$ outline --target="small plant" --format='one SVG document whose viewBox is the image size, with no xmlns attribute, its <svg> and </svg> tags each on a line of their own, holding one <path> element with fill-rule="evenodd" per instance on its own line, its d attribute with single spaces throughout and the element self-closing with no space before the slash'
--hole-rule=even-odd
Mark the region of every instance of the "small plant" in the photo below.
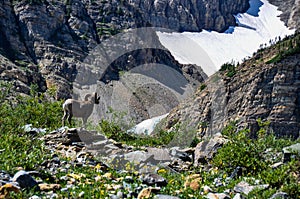
<svg viewBox="0 0 300 199">
<path fill-rule="evenodd" d="M 204 90 L 207 86 L 205 83 L 202 83 L 200 86 L 200 91 Z"/>
<path fill-rule="evenodd" d="M 229 63 L 224 63 L 221 67 L 220 71 L 222 71 L 226 72 L 226 76 L 229 77 L 233 77 L 236 73 L 236 67 L 234 61 L 230 62 L 232 63 L 227 62 Z"/>
</svg>

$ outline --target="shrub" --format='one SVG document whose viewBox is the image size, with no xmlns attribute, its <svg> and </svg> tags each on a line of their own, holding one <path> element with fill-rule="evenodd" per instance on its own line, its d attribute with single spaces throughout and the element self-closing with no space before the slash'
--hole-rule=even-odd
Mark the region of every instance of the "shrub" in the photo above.
<svg viewBox="0 0 300 199">
<path fill-rule="evenodd" d="M 0 161 L 1 169 L 10 171 L 20 166 L 26 169 L 34 169 L 37 164 L 44 160 L 45 156 L 43 142 L 38 139 L 41 135 L 34 135 L 26 134 L 23 129 L 25 124 L 31 124 L 35 127 L 53 129 L 60 127 L 62 114 L 61 106 L 61 102 L 48 102 L 43 94 L 38 96 L 34 89 L 31 96 L 17 96 L 15 99 L 7 97 L 12 95 L 11 85 L 6 83 L 1 83 L 1 90 L 3 91 L 0 97 L 1 104 L 0 105 L 0 128 L 0 146 L 1 152 Z"/>
<path fill-rule="evenodd" d="M 226 71 L 226 76 L 229 77 L 233 77 L 236 73 L 236 67 L 234 62 L 232 61 L 231 63 L 227 62 L 229 63 L 224 63 L 221 67 L 220 71 Z"/>
<path fill-rule="evenodd" d="M 223 169 L 228 172 L 232 172 L 238 166 L 243 168 L 243 175 L 250 175 L 257 174 L 265 170 L 270 167 L 271 162 L 264 157 L 264 153 L 267 149 L 271 148 L 280 152 L 284 146 L 288 146 L 294 142 L 292 140 L 280 138 L 276 138 L 274 134 L 270 133 L 268 135 L 268 128 L 269 122 L 262 122 L 262 120 L 258 119 L 258 123 L 260 127 L 259 131 L 257 132 L 258 136 L 257 139 L 251 139 L 249 129 L 245 129 L 237 131 L 235 124 L 236 123 L 232 123 L 225 128 L 222 132 L 223 135 L 227 136 L 229 140 L 218 152 L 216 156 L 213 160 L 213 164 L 218 167 Z"/>
</svg>

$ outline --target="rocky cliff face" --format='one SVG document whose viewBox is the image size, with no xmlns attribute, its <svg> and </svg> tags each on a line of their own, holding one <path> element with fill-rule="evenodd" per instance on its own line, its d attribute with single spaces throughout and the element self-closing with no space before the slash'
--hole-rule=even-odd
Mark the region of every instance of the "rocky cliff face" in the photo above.
<svg viewBox="0 0 300 199">
<path fill-rule="evenodd" d="M 170 113 L 165 124 L 167 128 L 171 128 L 177 124 L 187 126 L 195 130 L 202 135 L 210 136 L 218 132 L 227 124 L 231 121 L 238 121 L 240 127 L 249 127 L 254 133 L 258 128 L 257 119 L 261 119 L 266 121 L 270 121 L 271 130 L 276 134 L 282 136 L 287 136 L 298 137 L 300 130 L 300 74 L 299 33 L 295 38 L 285 43 L 278 44 L 267 50 L 257 53 L 253 58 L 248 60 L 237 68 L 236 74 L 229 72 L 219 72 L 209 78 L 204 89 L 197 91 L 193 98 L 181 104 Z M 284 46 L 291 46 L 295 44 L 299 46 L 295 50 L 289 51 Z M 293 52 L 288 56 L 281 57 L 284 51 Z M 277 49 L 284 48 L 281 50 Z"/>
<path fill-rule="evenodd" d="M 232 1 L 222 1 L 216 0 L 212 1 L 202 0 L 173 0 L 169 1 L 155 0 L 156 1 L 148 0 L 132 0 L 128 2 L 135 7 L 137 7 L 142 11 L 143 15 L 147 22 L 154 26 L 162 27 L 171 29 L 177 31 L 200 31 L 203 29 L 211 30 L 222 31 L 226 30 L 230 25 L 235 25 L 235 19 L 232 15 L 241 12 L 245 12 L 249 7 L 249 2 L 244 0 Z"/>
<path fill-rule="evenodd" d="M 39 73 L 39 82 L 44 82 L 40 84 L 40 90 L 44 91 L 49 88 L 53 88 L 57 89 L 57 99 L 62 99 L 70 96 L 72 89 L 72 83 L 75 79 L 78 71 L 88 53 L 104 40 L 126 29 L 131 28 L 146 27 L 151 23 L 144 18 L 142 10 L 126 1 L 80 1 L 76 0 L 64 1 L 48 1 L 44 0 L 22 1 L 13 1 L 1 0 L 0 17 L 0 52 L 7 60 L 11 65 L 15 65 L 18 73 L 22 73 L 22 69 L 26 68 L 27 73 L 33 74 L 32 68 Z M 176 62 L 167 50 L 162 53 L 157 53 L 153 55 L 158 62 L 165 64 L 172 63 L 172 65 L 180 70 L 183 66 Z M 107 71 L 106 80 L 115 79 L 119 71 L 129 69 L 123 63 L 127 63 L 129 55 L 123 56 L 123 60 L 118 60 L 118 68 L 114 73 Z M 20 91 L 28 93 L 29 87 L 34 81 L 24 81 L 17 75 L 11 75 L 4 78 L 6 81 L 10 80 L 16 84 L 22 84 L 27 88 Z M 12 72 L 3 65 L 2 70 L 2 76 Z M 198 66 L 196 73 L 200 73 L 204 74 Z M 131 61 L 135 59 L 142 59 L 132 56 Z M 148 56 L 154 53 L 147 51 Z M 112 64 L 111 68 L 117 67 Z M 138 60 L 133 63 L 137 64 Z"/>
<path fill-rule="evenodd" d="M 11 81 L 17 92 L 29 94 L 31 84 L 37 84 L 41 92 L 53 88 L 56 92 L 56 99 L 63 99 L 71 96 L 73 89 L 73 82 L 78 80 L 78 76 L 85 63 L 85 59 L 96 46 L 102 45 L 104 41 L 119 33 L 124 33 L 125 29 L 153 26 L 167 28 L 176 31 L 199 31 L 203 28 L 220 31 L 224 30 L 230 25 L 235 25 L 233 14 L 247 10 L 249 4 L 247 0 L 208 1 L 184 0 L 169 1 L 161 0 L 152 1 L 128 0 L 89 1 L 69 0 L 65 1 L 59 0 L 52 1 L 44 0 L 30 0 L 16 1 L 0 0 L 0 43 L 1 65 L 0 76 L 3 81 Z M 121 55 L 114 60 L 110 60 L 109 66 L 103 65 L 98 68 L 101 72 L 92 73 L 81 80 L 87 82 L 92 78 L 99 80 L 104 84 L 103 89 L 111 94 L 113 90 L 111 86 L 111 81 L 119 81 L 121 74 L 143 64 L 153 63 L 169 66 L 187 79 L 189 84 L 195 88 L 207 77 L 198 65 L 182 65 L 175 61 L 171 54 L 160 44 L 156 36 L 152 36 L 152 41 L 157 49 L 136 49 Z M 149 117 L 148 111 L 141 104 L 148 97 L 140 92 L 142 96 L 132 98 L 129 106 L 140 108 L 134 113 L 140 120 Z M 132 38 L 122 38 L 119 46 L 132 46 Z M 163 96 L 166 94 L 165 89 L 152 88 L 153 93 L 162 92 L 157 96 L 161 96 L 157 101 L 163 100 Z M 178 99 L 171 101 L 167 100 L 167 110 L 178 104 Z M 108 57 L 114 55 L 115 52 L 106 49 Z M 104 96 L 103 99 L 110 100 Z"/>
<path fill-rule="evenodd" d="M 11 81 L 17 92 L 29 94 L 31 84 L 37 84 L 41 92 L 51 88 L 56 89 L 56 99 L 63 99 L 71 96 L 73 89 L 72 83 L 77 80 L 85 61 L 86 56 L 97 46 L 102 44 L 105 40 L 127 29 L 154 26 L 170 29 L 176 31 L 199 31 L 203 28 L 220 31 L 235 23 L 232 14 L 245 11 L 249 6 L 247 0 L 242 0 L 237 3 L 231 0 L 210 2 L 206 1 L 163 1 L 113 0 L 106 1 L 72 0 L 63 1 L 33 0 L 14 1 L 0 0 L 0 29 L 1 79 L 5 81 Z M 126 53 L 119 58 L 111 61 L 109 66 L 99 66 L 102 74 L 96 73 L 90 75 L 104 83 L 104 90 L 108 90 L 107 93 L 112 93 L 110 82 L 119 80 L 121 72 L 128 71 L 143 64 L 152 63 L 166 65 L 175 70 L 187 79 L 189 84 L 196 86 L 207 77 L 199 66 L 179 64 L 172 56 L 159 42 L 157 36 L 152 36 L 153 41 L 159 49 L 134 49 L 131 53 Z M 132 107 L 139 107 L 139 111 L 132 114 L 143 115 L 140 119 L 145 119 L 149 116 L 140 102 L 145 101 L 147 96 L 139 97 L 132 99 Z M 131 38 L 125 38 L 119 45 L 131 45 Z M 166 102 L 170 104 L 169 110 L 178 103 L 177 99 Z M 153 86 L 153 92 L 166 91 L 163 89 L 158 89 Z M 108 57 L 115 53 L 106 49 Z M 159 95 L 161 100 L 167 92 L 163 92 Z"/>
<path fill-rule="evenodd" d="M 287 26 L 294 29 L 299 29 L 300 25 L 300 16 L 299 18 L 300 12 L 300 1 L 298 0 L 289 0 L 285 1 L 277 0 L 270 0 L 270 3 L 278 7 L 281 12 L 282 10 L 282 14 L 280 16 Z"/>
</svg>

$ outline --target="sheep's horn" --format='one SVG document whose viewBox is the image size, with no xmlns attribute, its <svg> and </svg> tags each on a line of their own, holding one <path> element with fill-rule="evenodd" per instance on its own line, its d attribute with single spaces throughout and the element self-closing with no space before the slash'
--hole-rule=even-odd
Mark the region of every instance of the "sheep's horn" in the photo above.
<svg viewBox="0 0 300 199">
<path fill-rule="evenodd" d="M 84 100 L 87 101 L 88 101 L 91 96 L 92 95 L 88 93 L 87 95 L 86 93 Z"/>
</svg>

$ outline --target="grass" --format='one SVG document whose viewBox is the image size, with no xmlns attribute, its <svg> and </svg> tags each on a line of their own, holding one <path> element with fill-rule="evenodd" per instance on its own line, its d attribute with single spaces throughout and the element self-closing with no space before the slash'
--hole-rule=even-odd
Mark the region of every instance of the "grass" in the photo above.
<svg viewBox="0 0 300 199">
<path fill-rule="evenodd" d="M 12 95 L 11 85 L 2 82 L 0 86 L 2 91 L 0 98 L 0 113 L 3 117 L 0 117 L 0 148 L 1 152 L 0 161 L 0 169 L 5 170 L 13 173 L 18 166 L 28 170 L 32 170 L 46 158 L 43 142 L 38 139 L 41 135 L 34 137 L 32 135 L 24 133 L 23 127 L 27 124 L 33 124 L 33 126 L 40 128 L 54 129 L 60 126 L 61 110 L 61 102 L 50 102 L 45 100 L 43 95 L 39 97 L 35 96 L 31 96 L 23 97 L 19 96 L 14 99 L 7 100 L 8 96 Z"/>
</svg>

